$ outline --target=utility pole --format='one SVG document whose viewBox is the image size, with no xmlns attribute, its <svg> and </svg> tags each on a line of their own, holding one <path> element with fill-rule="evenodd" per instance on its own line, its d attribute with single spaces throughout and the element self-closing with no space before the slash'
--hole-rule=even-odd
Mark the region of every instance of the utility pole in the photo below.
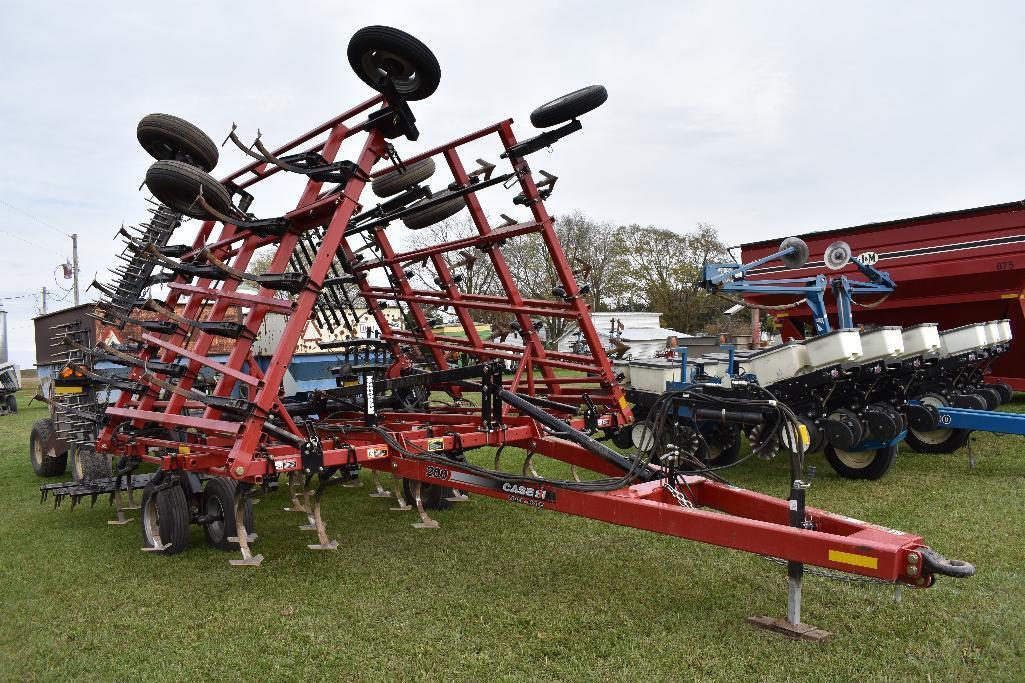
<svg viewBox="0 0 1025 683">
<path fill-rule="evenodd" d="M 47 310 L 46 304 L 47 298 L 47 290 L 45 286 L 42 289 L 42 314 L 46 314 Z"/>
<path fill-rule="evenodd" d="M 74 305 L 78 306 L 80 301 L 79 286 L 79 268 L 78 261 L 77 238 L 77 233 L 71 235 L 72 243 L 72 268 L 74 296 Z"/>
</svg>

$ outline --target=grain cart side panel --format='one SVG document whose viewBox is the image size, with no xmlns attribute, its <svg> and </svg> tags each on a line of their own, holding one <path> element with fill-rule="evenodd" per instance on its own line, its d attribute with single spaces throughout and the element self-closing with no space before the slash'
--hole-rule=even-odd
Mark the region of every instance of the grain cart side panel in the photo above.
<svg viewBox="0 0 1025 683">
<path fill-rule="evenodd" d="M 995 362 L 989 381 L 1009 383 L 1017 391 L 1025 391 L 1025 342 L 1020 340 L 1025 330 L 1025 203 L 1009 203 L 798 235 L 810 245 L 810 262 L 803 268 L 789 270 L 776 264 L 758 270 L 750 277 L 803 277 L 822 270 L 822 256 L 827 246 L 838 239 L 849 243 L 855 255 L 874 251 L 879 256 L 879 267 L 890 273 L 899 286 L 882 304 L 873 308 L 855 308 L 856 323 L 907 326 L 925 322 L 937 322 L 942 330 L 984 320 L 1010 318 L 1015 339 L 1010 352 Z M 802 338 L 804 326 L 811 323 L 811 315 L 804 306 L 777 314 L 782 323 L 784 339 Z M 742 244 L 742 257 L 745 262 L 770 254 L 778 248 L 779 239 Z M 787 303 L 779 296 L 751 296 L 753 302 L 773 304 Z M 855 275 L 853 265 L 840 272 Z"/>
</svg>

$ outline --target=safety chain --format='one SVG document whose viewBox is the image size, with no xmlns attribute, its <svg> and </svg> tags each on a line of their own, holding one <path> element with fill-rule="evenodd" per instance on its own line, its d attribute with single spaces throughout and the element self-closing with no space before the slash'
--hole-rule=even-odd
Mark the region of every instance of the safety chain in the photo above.
<svg viewBox="0 0 1025 683">
<path fill-rule="evenodd" d="M 670 484 L 668 478 L 663 481 L 663 487 L 667 489 L 682 507 L 689 508 L 695 508 L 694 504 L 681 492 L 672 485 Z"/>
<path fill-rule="evenodd" d="M 816 567 L 812 567 L 805 565 L 804 572 L 806 574 L 841 582 L 852 583 L 894 585 L 900 585 L 895 582 L 887 581 L 881 579 L 853 574 L 849 574 Z M 788 562 L 782 559 L 768 556 L 759 555 L 764 559 L 779 565 L 787 566 Z"/>
</svg>

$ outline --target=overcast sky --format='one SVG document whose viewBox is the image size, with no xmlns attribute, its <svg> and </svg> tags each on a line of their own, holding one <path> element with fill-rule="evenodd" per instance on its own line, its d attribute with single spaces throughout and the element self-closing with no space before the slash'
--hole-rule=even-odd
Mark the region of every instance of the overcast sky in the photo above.
<svg viewBox="0 0 1025 683">
<path fill-rule="evenodd" d="M 68 233 L 78 232 L 84 284 L 115 261 L 113 234 L 120 224 L 145 218 L 143 195 L 137 190 L 150 160 L 134 140 L 139 117 L 157 110 L 191 119 L 220 144 L 234 120 L 247 140 L 260 128 L 271 147 L 371 95 L 349 68 L 344 52 L 350 35 L 364 24 L 387 24 L 412 32 L 434 49 L 442 67 L 442 83 L 434 97 L 414 105 L 422 135 L 419 143 L 396 141 L 405 156 L 510 116 L 521 139 L 532 135 L 528 113 L 539 104 L 585 84 L 605 84 L 609 103 L 583 118 L 584 129 L 531 161 L 561 177 L 548 206 L 553 214 L 579 209 L 597 218 L 687 230 L 700 221 L 715 224 L 729 243 L 1025 198 L 1025 138 L 1022 134 L 1025 4 L 1017 2 L 528 2 L 280 2 L 70 3 L 5 0 L 0 11 L 0 256 L 0 298 L 69 285 L 52 271 L 70 252 L 70 240 L 18 210 Z M 39 307 L 38 296 L 6 300 L 12 360 L 29 367 L 34 360 L 30 318 Z M 260 192 L 252 209 L 262 216 L 277 215 L 295 202 L 295 184 Z M 241 154 L 225 147 L 215 176 L 240 166 Z M 491 208 L 517 214 L 507 199 Z M 480 150 L 494 161 L 498 150 Z"/>
</svg>

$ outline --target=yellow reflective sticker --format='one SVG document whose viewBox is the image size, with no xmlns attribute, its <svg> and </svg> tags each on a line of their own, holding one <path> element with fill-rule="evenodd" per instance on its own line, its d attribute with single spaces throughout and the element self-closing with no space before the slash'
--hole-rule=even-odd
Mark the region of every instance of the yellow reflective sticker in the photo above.
<svg viewBox="0 0 1025 683">
<path fill-rule="evenodd" d="M 186 446 L 179 446 L 178 449 L 178 454 L 183 455 L 187 455 L 191 453 L 190 447 Z"/>
<path fill-rule="evenodd" d="M 878 558 L 835 550 L 829 550 L 828 555 L 828 559 L 833 562 L 837 562 L 862 567 L 873 569 L 878 569 Z"/>
<path fill-rule="evenodd" d="M 78 394 L 83 392 L 83 388 L 80 386 L 54 386 L 54 393 L 59 394 Z"/>
<path fill-rule="evenodd" d="M 624 396 L 620 396 L 619 400 L 619 404 L 620 408 L 624 410 L 628 408 L 628 403 Z"/>
<path fill-rule="evenodd" d="M 803 446 L 806 448 L 811 444 L 809 431 L 806 425 L 800 422 L 798 429 Z"/>
</svg>

